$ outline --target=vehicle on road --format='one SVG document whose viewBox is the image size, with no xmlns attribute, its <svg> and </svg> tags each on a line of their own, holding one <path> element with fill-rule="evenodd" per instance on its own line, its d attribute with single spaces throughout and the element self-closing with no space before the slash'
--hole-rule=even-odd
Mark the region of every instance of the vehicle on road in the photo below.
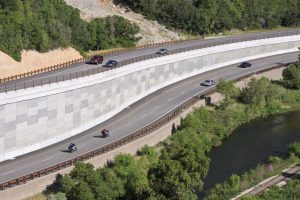
<svg viewBox="0 0 300 200">
<path fill-rule="evenodd" d="M 213 80 L 206 80 L 202 83 L 200 84 L 203 86 L 210 86 L 215 85 L 215 81 Z"/>
<path fill-rule="evenodd" d="M 103 129 L 101 132 L 101 136 L 104 138 L 109 137 L 110 133 L 108 129 Z"/>
<path fill-rule="evenodd" d="M 168 54 L 168 49 L 164 48 L 161 48 L 160 50 L 155 53 L 157 54 Z"/>
<path fill-rule="evenodd" d="M 249 62 L 242 62 L 240 65 L 241 68 L 247 68 L 252 66 L 253 65 Z"/>
<path fill-rule="evenodd" d="M 90 59 L 89 63 L 92 64 L 97 64 L 97 65 L 102 63 L 103 61 L 103 56 L 101 55 L 95 55 Z"/>
<path fill-rule="evenodd" d="M 116 60 L 110 60 L 107 62 L 106 63 L 104 66 L 105 67 L 116 67 L 118 63 Z"/>
<path fill-rule="evenodd" d="M 72 152 L 77 151 L 77 147 L 74 143 L 70 143 L 69 148 L 68 146 L 68 151 L 72 153 Z"/>
</svg>

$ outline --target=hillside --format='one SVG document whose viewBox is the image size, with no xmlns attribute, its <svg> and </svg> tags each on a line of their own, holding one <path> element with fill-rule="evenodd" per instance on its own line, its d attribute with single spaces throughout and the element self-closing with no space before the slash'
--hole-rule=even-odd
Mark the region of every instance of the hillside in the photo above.
<svg viewBox="0 0 300 200">
<path fill-rule="evenodd" d="M 20 0 L 11 0 L 9 1 L 0 1 L 0 49 L 1 53 L 0 70 L 1 77 L 7 76 L 34 69 L 37 67 L 41 68 L 64 62 L 70 59 L 70 53 L 72 58 L 78 58 L 79 53 L 74 50 L 75 49 L 81 53 L 94 50 L 108 49 L 118 47 L 133 47 L 139 39 L 135 36 L 139 33 L 139 28 L 135 23 L 118 16 L 108 16 L 104 18 L 87 21 L 80 18 L 80 14 L 78 10 L 68 5 L 64 1 L 58 0 L 28 0 L 24 1 Z M 57 50 L 62 53 L 52 54 L 53 50 L 61 48 L 65 50 Z M 74 49 L 64 49 L 72 46 Z M 48 59 L 53 57 L 57 58 L 54 60 Z M 32 50 L 37 52 L 32 54 Z M 20 63 L 15 61 L 21 61 Z M 44 54 L 36 53 L 39 52 Z M 26 61 L 31 60 L 31 62 Z"/>
<path fill-rule="evenodd" d="M 126 6 L 119 4 L 118 5 L 113 3 L 113 0 L 64 0 L 67 4 L 71 6 L 80 10 L 81 17 L 86 20 L 90 20 L 99 17 L 104 17 L 112 15 L 117 15 L 136 23 L 140 28 L 140 33 L 136 36 L 142 37 L 138 44 L 140 45 L 150 43 L 154 43 L 172 40 L 184 39 L 185 37 L 181 36 L 177 33 L 167 29 L 165 26 L 161 25 L 156 21 L 152 21 L 147 19 L 142 15 L 134 12 Z"/>
</svg>

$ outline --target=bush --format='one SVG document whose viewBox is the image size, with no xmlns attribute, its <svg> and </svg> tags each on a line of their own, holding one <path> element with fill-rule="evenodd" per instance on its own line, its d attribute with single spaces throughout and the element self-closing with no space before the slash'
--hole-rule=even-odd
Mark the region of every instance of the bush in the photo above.
<svg viewBox="0 0 300 200">
<path fill-rule="evenodd" d="M 299 158 L 300 158 L 300 143 L 298 142 L 294 142 L 296 143 L 291 143 L 293 144 L 289 145 L 289 149 L 288 150 L 289 154 L 293 154 Z"/>
</svg>

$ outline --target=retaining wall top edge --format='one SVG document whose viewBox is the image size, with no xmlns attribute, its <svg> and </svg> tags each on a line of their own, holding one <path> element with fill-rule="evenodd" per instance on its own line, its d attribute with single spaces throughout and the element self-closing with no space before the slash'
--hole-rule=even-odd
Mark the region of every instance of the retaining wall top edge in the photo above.
<svg viewBox="0 0 300 200">
<path fill-rule="evenodd" d="M 40 86 L 33 88 L 28 88 L 25 90 L 12 91 L 7 93 L 0 93 L 0 105 L 36 98 L 47 96 L 89 86 L 101 83 L 118 78 L 125 75 L 157 66 L 197 57 L 199 57 L 211 54 L 224 52 L 238 49 L 242 49 L 260 46 L 272 45 L 273 44 L 293 42 L 300 41 L 300 34 L 295 36 L 290 36 L 258 40 L 235 43 L 223 45 L 221 49 L 220 46 L 217 46 L 201 49 L 185 52 L 178 54 L 174 54 L 166 56 L 134 63 L 112 70 L 81 78 L 77 79 L 60 82 L 59 84 L 55 83 L 48 85 Z M 298 49 L 296 48 L 290 51 L 298 51 Z"/>
</svg>

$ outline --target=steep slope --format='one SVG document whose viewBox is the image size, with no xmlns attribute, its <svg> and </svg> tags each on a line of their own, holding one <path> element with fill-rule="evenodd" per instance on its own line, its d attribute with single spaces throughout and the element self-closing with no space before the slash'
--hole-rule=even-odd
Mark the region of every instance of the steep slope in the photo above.
<svg viewBox="0 0 300 200">
<path fill-rule="evenodd" d="M 21 56 L 21 62 L 16 61 L 8 55 L 7 54 L 0 51 L 0 78 L 2 78 L 14 75 L 19 74 L 38 69 L 45 67 L 48 67 L 57 64 L 63 63 L 72 60 L 82 58 L 82 57 L 79 52 L 72 48 L 67 48 L 65 49 L 58 49 L 54 50 L 44 53 L 40 53 L 36 51 L 31 50 L 27 51 L 22 51 Z"/>
<path fill-rule="evenodd" d="M 68 4 L 75 8 L 79 9 L 81 13 L 81 17 L 86 20 L 90 20 L 99 17 L 103 17 L 111 15 L 116 15 L 121 16 L 139 25 L 140 29 L 140 34 L 137 35 L 143 38 L 139 41 L 139 45 L 150 43 L 154 43 L 166 41 L 170 40 L 174 40 L 183 39 L 184 37 L 177 33 L 169 30 L 166 27 L 159 24 L 155 21 L 151 21 L 144 18 L 143 16 L 132 11 L 126 7 L 121 5 L 115 5 L 112 0 L 63 0 Z"/>
</svg>

